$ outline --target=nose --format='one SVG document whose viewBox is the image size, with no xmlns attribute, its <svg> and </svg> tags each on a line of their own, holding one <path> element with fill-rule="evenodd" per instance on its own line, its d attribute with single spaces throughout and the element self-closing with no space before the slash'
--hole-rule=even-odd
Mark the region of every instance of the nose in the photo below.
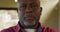
<svg viewBox="0 0 60 32">
<path fill-rule="evenodd" d="M 33 11 L 33 9 L 29 6 L 26 7 L 26 12 L 28 13 L 32 13 Z"/>
</svg>

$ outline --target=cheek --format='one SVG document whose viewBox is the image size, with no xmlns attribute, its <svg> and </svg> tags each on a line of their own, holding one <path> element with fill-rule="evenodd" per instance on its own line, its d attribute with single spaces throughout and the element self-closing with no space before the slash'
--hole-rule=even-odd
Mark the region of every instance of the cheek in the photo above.
<svg viewBox="0 0 60 32">
<path fill-rule="evenodd" d="M 37 20 L 38 19 L 40 18 L 40 14 L 41 12 L 40 11 L 36 11 L 35 15 Z"/>
<path fill-rule="evenodd" d="M 36 13 L 37 17 L 40 17 L 40 13 L 38 12 Z"/>
<path fill-rule="evenodd" d="M 23 20 L 24 16 L 25 13 L 21 11 L 20 16 Z"/>
<path fill-rule="evenodd" d="M 40 16 L 41 13 L 38 9 L 36 12 L 35 10 L 35 14 L 37 17 Z"/>
</svg>

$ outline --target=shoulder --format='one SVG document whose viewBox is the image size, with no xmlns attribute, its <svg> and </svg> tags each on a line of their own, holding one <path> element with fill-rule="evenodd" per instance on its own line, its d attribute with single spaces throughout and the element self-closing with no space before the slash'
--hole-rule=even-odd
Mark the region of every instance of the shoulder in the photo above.
<svg viewBox="0 0 60 32">
<path fill-rule="evenodd" d="M 18 23 L 17 25 L 15 25 L 6 29 L 4 29 L 1 31 L 0 32 L 14 32 L 19 30 L 20 28 Z"/>
<path fill-rule="evenodd" d="M 12 29 L 16 27 L 14 26 L 12 27 L 11 27 L 1 30 L 0 32 L 14 32 L 14 29 Z"/>
<path fill-rule="evenodd" d="M 19 30 L 20 28 L 18 23 L 17 25 L 10 27 L 6 29 L 4 29 L 1 31 L 0 32 L 14 32 Z"/>
<path fill-rule="evenodd" d="M 58 32 L 58 30 L 54 28 L 50 27 L 42 27 L 43 32 Z"/>
</svg>

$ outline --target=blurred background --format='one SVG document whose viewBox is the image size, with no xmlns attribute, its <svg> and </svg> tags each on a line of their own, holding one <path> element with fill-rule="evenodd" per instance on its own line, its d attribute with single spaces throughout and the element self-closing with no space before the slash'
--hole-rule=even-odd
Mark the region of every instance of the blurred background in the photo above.
<svg viewBox="0 0 60 32">
<path fill-rule="evenodd" d="M 59 10 L 60 6 L 60 1 L 58 0 L 41 0 L 41 6 L 43 9 L 42 14 L 40 20 L 41 24 L 45 26 L 50 26 L 59 30 L 60 30 L 60 24 L 59 26 L 60 20 L 60 10 L 59 12 L 60 8 Z M 18 7 L 17 2 L 17 0 L 0 0 L 0 30 L 13 26 L 15 26 L 18 22 L 18 16 L 17 11 L 18 10 L 14 9 Z M 3 10 L 3 8 L 4 8 L 4 9 Z M 11 10 L 11 8 L 12 8 L 12 9 Z"/>
</svg>

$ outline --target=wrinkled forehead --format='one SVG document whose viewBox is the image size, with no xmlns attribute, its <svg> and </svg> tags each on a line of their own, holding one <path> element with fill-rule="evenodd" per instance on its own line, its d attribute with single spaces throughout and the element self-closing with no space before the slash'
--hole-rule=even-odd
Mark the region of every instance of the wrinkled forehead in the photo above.
<svg viewBox="0 0 60 32">
<path fill-rule="evenodd" d="M 19 3 L 29 3 L 36 2 L 40 3 L 40 0 L 18 0 Z"/>
</svg>

